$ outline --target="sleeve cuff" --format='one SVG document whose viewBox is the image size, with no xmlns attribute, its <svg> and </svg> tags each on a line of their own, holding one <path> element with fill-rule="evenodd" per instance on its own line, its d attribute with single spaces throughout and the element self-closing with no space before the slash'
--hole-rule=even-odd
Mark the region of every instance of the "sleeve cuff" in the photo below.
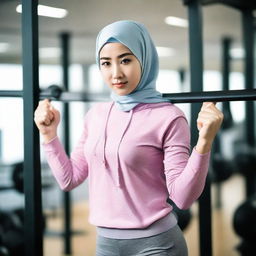
<svg viewBox="0 0 256 256">
<path fill-rule="evenodd" d="M 194 170 L 208 170 L 210 157 L 211 155 L 211 151 L 207 152 L 208 153 L 201 154 L 196 151 L 195 147 L 194 146 L 190 159 L 190 163 Z"/>
<path fill-rule="evenodd" d="M 59 136 L 54 137 L 53 139 L 46 143 L 43 142 L 42 145 L 45 151 L 48 152 L 60 152 L 59 150 L 63 149 L 62 148 L 61 142 L 60 141 L 58 137 Z"/>
</svg>

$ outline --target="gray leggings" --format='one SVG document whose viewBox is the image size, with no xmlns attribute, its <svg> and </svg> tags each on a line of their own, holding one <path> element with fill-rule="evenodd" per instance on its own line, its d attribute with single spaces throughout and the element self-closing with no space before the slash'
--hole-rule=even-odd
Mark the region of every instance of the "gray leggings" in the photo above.
<svg viewBox="0 0 256 256">
<path fill-rule="evenodd" d="M 150 255 L 165 256 L 187 256 L 188 254 L 187 246 L 183 234 L 177 224 L 176 226 L 167 231 L 157 235 L 149 237 L 132 239 L 115 239 L 98 236 L 97 241 L 96 256 L 146 256 Z"/>
</svg>

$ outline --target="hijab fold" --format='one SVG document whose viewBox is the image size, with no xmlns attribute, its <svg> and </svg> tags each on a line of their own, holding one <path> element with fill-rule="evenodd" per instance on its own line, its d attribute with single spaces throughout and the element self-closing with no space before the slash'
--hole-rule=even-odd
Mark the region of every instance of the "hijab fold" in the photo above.
<svg viewBox="0 0 256 256">
<path fill-rule="evenodd" d="M 159 65 L 157 52 L 154 44 L 145 26 L 134 21 L 124 20 L 122 21 L 118 21 L 108 25 L 99 32 L 96 42 L 96 61 L 99 66 L 99 59 L 100 51 L 106 43 L 115 42 L 119 42 L 126 46 L 134 54 L 141 64 L 142 73 L 140 81 L 138 85 L 134 91 L 127 95 L 121 96 L 112 91 L 111 96 L 112 99 L 121 111 L 129 111 L 137 105 L 141 103 L 148 103 L 167 102 L 168 100 L 162 97 L 161 93 L 156 90 L 156 80 L 158 75 Z"/>
</svg>

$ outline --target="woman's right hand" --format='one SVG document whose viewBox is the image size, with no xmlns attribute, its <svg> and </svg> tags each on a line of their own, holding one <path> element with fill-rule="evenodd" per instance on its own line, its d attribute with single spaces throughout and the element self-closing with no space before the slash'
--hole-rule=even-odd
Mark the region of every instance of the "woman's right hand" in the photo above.
<svg viewBox="0 0 256 256">
<path fill-rule="evenodd" d="M 43 137 L 45 143 L 49 142 L 51 140 L 55 137 L 57 136 L 57 128 L 60 121 L 60 115 L 59 111 L 54 108 L 48 99 L 39 102 L 37 109 L 35 111 L 34 116 L 34 120 L 39 130 Z"/>
</svg>

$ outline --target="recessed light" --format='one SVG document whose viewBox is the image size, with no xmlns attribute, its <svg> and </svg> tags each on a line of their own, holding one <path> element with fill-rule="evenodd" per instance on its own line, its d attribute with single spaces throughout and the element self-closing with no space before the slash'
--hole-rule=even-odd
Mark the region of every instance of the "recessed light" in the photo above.
<svg viewBox="0 0 256 256">
<path fill-rule="evenodd" d="M 181 27 L 186 27 L 184 28 L 188 27 L 188 21 L 185 19 L 180 18 L 172 16 L 169 16 L 165 18 L 165 23 L 169 25 Z"/>
<path fill-rule="evenodd" d="M 38 15 L 43 16 L 45 16 L 55 18 L 65 18 L 63 17 L 67 16 L 68 12 L 66 9 L 58 8 L 42 5 L 38 5 Z M 19 13 L 22 13 L 22 6 L 21 4 L 16 7 L 16 11 Z"/>
<path fill-rule="evenodd" d="M 9 44 L 4 42 L 0 42 L 0 53 L 6 52 L 8 50 L 9 46 Z"/>
<path fill-rule="evenodd" d="M 40 48 L 39 51 L 39 56 L 42 58 L 55 58 L 60 56 L 60 50 L 59 48 L 51 47 L 48 47 L 44 48 Z"/>
<path fill-rule="evenodd" d="M 245 49 L 239 48 L 233 48 L 231 49 L 230 50 L 230 54 L 231 58 L 236 59 L 240 59 L 244 58 L 245 53 L 244 50 Z"/>
<path fill-rule="evenodd" d="M 174 49 L 167 47 L 160 47 L 158 46 L 156 47 L 157 51 L 159 57 L 168 57 L 173 56 L 175 52 Z"/>
</svg>

